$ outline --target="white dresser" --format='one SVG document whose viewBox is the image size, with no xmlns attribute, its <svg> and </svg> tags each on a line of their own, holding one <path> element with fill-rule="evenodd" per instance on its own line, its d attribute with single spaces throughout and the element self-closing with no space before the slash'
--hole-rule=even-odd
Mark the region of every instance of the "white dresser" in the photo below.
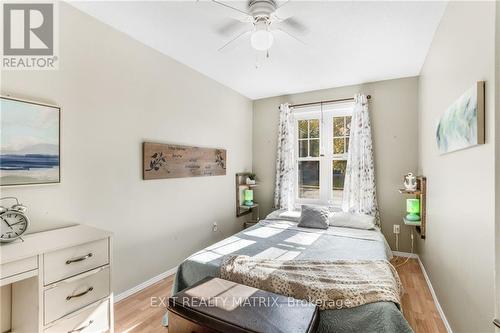
<svg viewBox="0 0 500 333">
<path fill-rule="evenodd" d="M 1 323 L 2 332 L 25 333 L 41 332 L 52 333 L 68 333 L 113 332 L 113 297 L 111 289 L 112 245 L 111 233 L 82 224 L 63 228 L 26 235 L 23 241 L 0 245 L 0 272 L 2 308 Z"/>
</svg>

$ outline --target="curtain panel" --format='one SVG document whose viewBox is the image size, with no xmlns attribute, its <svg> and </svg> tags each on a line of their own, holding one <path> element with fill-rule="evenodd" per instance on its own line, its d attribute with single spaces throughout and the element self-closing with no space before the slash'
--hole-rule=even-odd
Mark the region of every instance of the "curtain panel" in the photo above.
<svg viewBox="0 0 500 333">
<path fill-rule="evenodd" d="M 359 213 L 371 215 L 376 218 L 376 224 L 380 227 L 380 222 L 376 192 L 376 188 L 374 164 L 371 126 L 368 108 L 368 101 L 366 96 L 358 94 L 354 97 L 355 103 L 352 116 L 350 138 L 347 161 L 342 207 L 343 211 L 354 213 Z"/>
<path fill-rule="evenodd" d="M 293 114 L 289 104 L 282 104 L 279 109 L 280 111 L 280 118 L 278 136 L 278 143 L 276 165 L 276 177 L 274 199 L 274 208 L 281 209 L 292 210 L 294 206 L 295 194 L 294 174 L 295 170 L 294 161 L 294 138 L 295 130 Z"/>
</svg>

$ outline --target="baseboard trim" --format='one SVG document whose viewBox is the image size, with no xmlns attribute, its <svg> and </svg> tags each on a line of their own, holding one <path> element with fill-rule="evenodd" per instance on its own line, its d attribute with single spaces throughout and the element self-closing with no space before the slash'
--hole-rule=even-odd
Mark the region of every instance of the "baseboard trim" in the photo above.
<svg viewBox="0 0 500 333">
<path fill-rule="evenodd" d="M 418 254 L 406 252 L 394 251 L 392 251 L 393 255 L 401 257 L 406 257 L 413 258 L 417 259 L 418 258 Z"/>
<path fill-rule="evenodd" d="M 439 302 L 427 273 L 423 264 L 419 256 L 417 254 L 417 257 L 420 267 L 425 279 L 432 296 L 434 302 L 446 329 L 448 333 L 453 333 L 453 332 L 449 323 Z"/>
<path fill-rule="evenodd" d="M 177 266 L 176 266 L 142 283 L 123 292 L 119 294 L 114 296 L 114 303 L 116 303 L 136 293 L 141 291 L 146 288 L 150 286 L 171 275 L 175 274 L 177 270 Z"/>
</svg>

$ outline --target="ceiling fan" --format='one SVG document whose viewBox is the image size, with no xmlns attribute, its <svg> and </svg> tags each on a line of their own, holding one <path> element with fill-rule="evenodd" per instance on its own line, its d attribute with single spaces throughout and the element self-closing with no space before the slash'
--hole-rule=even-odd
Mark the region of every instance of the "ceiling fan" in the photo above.
<svg viewBox="0 0 500 333">
<path fill-rule="evenodd" d="M 254 50 L 266 52 L 268 58 L 269 56 L 269 50 L 274 43 L 275 35 L 283 34 L 303 44 L 306 44 L 296 35 L 303 36 L 307 31 L 306 27 L 298 20 L 291 16 L 286 17 L 279 13 L 281 8 L 291 2 L 289 0 L 279 5 L 275 0 L 249 0 L 247 3 L 247 9 L 245 10 L 234 7 L 218 0 L 210 0 L 216 4 L 222 6 L 231 10 L 233 20 L 227 24 L 218 29 L 218 33 L 222 35 L 233 35 L 240 32 L 221 47 L 219 49 L 220 52 L 226 52 L 234 48 L 242 41 L 250 37 L 250 43 Z"/>
</svg>

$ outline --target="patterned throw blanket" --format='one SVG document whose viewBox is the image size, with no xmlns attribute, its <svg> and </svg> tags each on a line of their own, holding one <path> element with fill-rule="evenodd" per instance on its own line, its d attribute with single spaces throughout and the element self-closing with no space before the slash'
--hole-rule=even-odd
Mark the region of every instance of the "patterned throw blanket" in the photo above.
<svg viewBox="0 0 500 333">
<path fill-rule="evenodd" d="M 402 293 L 402 286 L 398 275 L 394 267 L 387 260 L 344 260 L 324 261 L 259 259 L 241 255 L 239 256 L 229 256 L 223 261 L 220 271 L 221 278 L 252 287 L 317 304 L 321 310 L 332 309 L 351 308 L 365 304 L 383 301 L 396 303 L 400 308 L 400 297 Z"/>
</svg>

